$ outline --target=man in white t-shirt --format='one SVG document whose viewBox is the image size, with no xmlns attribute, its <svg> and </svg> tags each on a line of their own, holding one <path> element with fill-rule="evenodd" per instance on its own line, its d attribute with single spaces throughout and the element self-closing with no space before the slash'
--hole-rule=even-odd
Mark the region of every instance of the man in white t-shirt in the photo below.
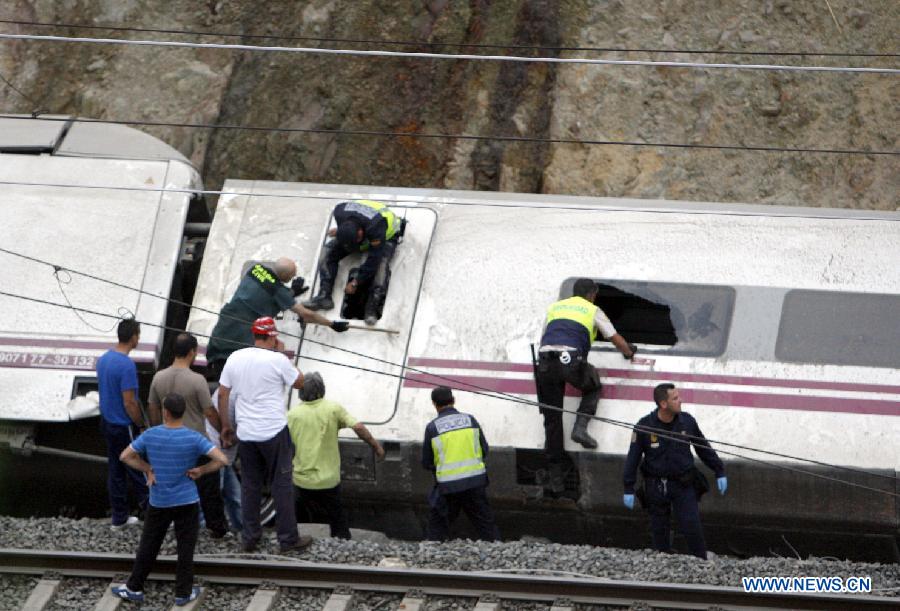
<svg viewBox="0 0 900 611">
<path fill-rule="evenodd" d="M 255 551 L 261 536 L 260 505 L 263 485 L 268 483 L 277 513 L 277 534 L 281 552 L 303 548 L 311 543 L 311 538 L 298 536 L 294 505 L 292 466 L 294 447 L 287 425 L 285 387 L 303 388 L 303 374 L 281 353 L 276 351 L 279 344 L 274 320 L 270 316 L 255 320 L 251 328 L 256 345 L 233 352 L 228 358 L 221 374 L 218 395 L 218 408 L 222 425 L 221 440 L 223 448 L 229 448 L 239 439 L 238 453 L 241 463 L 242 543 L 244 551 Z M 232 427 L 228 409 L 231 393 L 236 394 L 235 409 L 236 432 Z"/>
</svg>

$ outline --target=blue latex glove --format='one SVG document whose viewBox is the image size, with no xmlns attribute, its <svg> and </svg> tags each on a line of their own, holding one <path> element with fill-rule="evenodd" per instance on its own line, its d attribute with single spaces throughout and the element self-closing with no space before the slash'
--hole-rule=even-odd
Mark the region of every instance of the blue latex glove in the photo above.
<svg viewBox="0 0 900 611">
<path fill-rule="evenodd" d="M 633 510 L 634 506 L 635 496 L 634 494 L 624 494 L 623 499 L 624 504 L 629 510 Z"/>
<path fill-rule="evenodd" d="M 727 489 L 728 485 L 727 481 L 727 477 L 723 476 L 716 479 L 717 485 L 720 495 L 724 495 Z"/>
</svg>

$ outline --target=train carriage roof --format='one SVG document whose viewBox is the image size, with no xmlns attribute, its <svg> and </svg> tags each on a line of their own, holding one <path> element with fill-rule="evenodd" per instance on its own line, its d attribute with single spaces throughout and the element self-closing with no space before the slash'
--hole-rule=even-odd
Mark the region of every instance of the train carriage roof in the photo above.
<svg viewBox="0 0 900 611">
<path fill-rule="evenodd" d="M 0 153 L 51 154 L 57 156 L 107 158 L 113 159 L 179 161 L 191 165 L 189 160 L 177 150 L 153 136 L 123 125 L 85 122 L 78 122 L 77 118 L 64 115 L 48 115 L 46 119 L 34 119 L 24 115 L 20 118 L 0 118 Z"/>
</svg>

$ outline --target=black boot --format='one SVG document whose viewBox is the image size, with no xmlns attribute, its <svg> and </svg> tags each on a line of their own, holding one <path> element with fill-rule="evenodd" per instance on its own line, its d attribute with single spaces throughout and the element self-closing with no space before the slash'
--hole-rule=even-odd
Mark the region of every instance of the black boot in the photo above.
<svg viewBox="0 0 900 611">
<path fill-rule="evenodd" d="M 588 415 L 582 414 L 578 414 L 571 436 L 572 440 L 580 444 L 587 449 L 596 449 L 598 446 L 597 441 L 587 433 L 587 426 L 592 418 Z"/>
<path fill-rule="evenodd" d="M 303 306 L 311 310 L 331 310 L 334 306 L 333 300 L 329 295 L 320 293 L 311 299 L 302 303 Z"/>
<path fill-rule="evenodd" d="M 364 319 L 366 324 L 372 326 L 378 322 L 379 318 L 379 311 L 382 306 L 385 297 L 384 290 L 380 287 L 374 287 L 371 292 L 366 303 Z"/>
<path fill-rule="evenodd" d="M 333 289 L 333 283 L 326 278 L 320 277 L 320 286 L 316 296 L 306 301 L 302 302 L 303 306 L 311 310 L 330 310 L 335 306 L 331 296 Z"/>
</svg>

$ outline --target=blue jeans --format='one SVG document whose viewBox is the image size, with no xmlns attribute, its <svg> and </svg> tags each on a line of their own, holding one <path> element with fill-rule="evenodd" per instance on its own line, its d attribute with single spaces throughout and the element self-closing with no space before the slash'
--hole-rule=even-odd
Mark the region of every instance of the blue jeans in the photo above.
<svg viewBox="0 0 900 611">
<path fill-rule="evenodd" d="M 132 427 L 112 424 L 101 417 L 101 430 L 107 445 L 108 473 L 108 490 L 111 512 L 112 524 L 117 525 L 123 524 L 128 518 L 129 510 L 127 488 L 130 479 L 141 510 L 147 507 L 148 491 L 144 475 L 120 462 L 119 456 L 134 438 Z"/>
<path fill-rule="evenodd" d="M 220 475 L 221 493 L 223 498 L 226 514 L 232 529 L 239 532 L 243 530 L 243 522 L 241 516 L 241 486 L 236 473 L 232 466 L 226 466 L 220 470 Z"/>
</svg>

